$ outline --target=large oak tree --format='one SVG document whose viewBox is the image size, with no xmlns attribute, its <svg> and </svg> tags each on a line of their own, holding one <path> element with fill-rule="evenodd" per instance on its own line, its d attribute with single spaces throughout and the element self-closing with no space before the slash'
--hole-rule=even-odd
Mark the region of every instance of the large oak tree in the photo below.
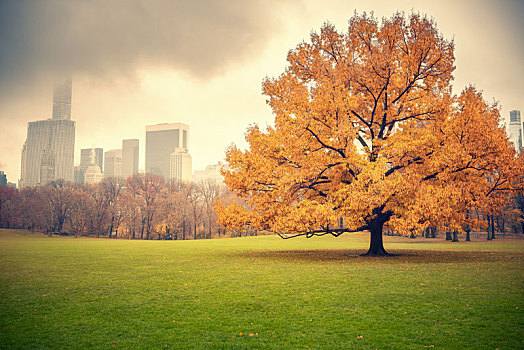
<svg viewBox="0 0 524 350">
<path fill-rule="evenodd" d="M 371 239 L 368 255 L 387 255 L 382 242 L 382 232 L 384 225 L 402 233 L 420 232 L 425 228 L 436 223 L 460 232 L 467 217 L 468 207 L 511 191 L 521 167 L 500 123 L 498 106 L 487 104 L 475 88 L 469 86 L 458 96 L 453 95 L 451 83 L 454 66 L 454 43 L 442 37 L 432 19 L 413 13 L 407 17 L 400 13 L 380 22 L 371 15 L 355 15 L 350 19 L 347 33 L 339 33 L 331 24 L 325 24 L 318 33 L 312 33 L 310 42 L 301 43 L 287 55 L 288 66 L 278 78 L 267 78 L 263 83 L 263 91 L 275 116 L 274 126 L 261 130 L 257 125 L 248 129 L 246 136 L 250 148 L 244 151 L 234 146 L 227 150 L 228 169 L 225 173 L 226 184 L 238 195 L 247 199 L 249 209 L 239 206 L 217 206 L 221 224 L 227 226 L 249 225 L 279 233 L 283 237 L 308 236 L 369 230 Z"/>
</svg>

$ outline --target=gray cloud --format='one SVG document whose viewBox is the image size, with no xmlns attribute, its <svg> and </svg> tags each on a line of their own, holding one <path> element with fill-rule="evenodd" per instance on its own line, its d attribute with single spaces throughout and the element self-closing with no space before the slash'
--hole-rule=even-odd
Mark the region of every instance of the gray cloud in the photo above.
<svg viewBox="0 0 524 350">
<path fill-rule="evenodd" d="M 0 0 L 0 96 L 14 90 L 12 85 L 24 86 L 44 76 L 68 75 L 78 73 L 107 77 L 112 75 L 131 74 L 140 66 L 169 66 L 186 72 L 196 77 L 205 78 L 221 73 L 230 65 L 240 62 L 262 48 L 281 22 L 281 14 L 288 3 L 283 4 L 277 0 L 264 1 L 260 0 L 251 1 L 236 0 L 210 1 L 110 0 L 43 0 L 39 1 L 23 0 Z"/>
</svg>

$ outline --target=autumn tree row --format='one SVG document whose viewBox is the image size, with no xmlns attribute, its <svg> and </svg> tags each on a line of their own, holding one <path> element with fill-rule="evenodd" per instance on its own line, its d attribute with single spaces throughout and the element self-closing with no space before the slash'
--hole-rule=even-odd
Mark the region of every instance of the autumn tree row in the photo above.
<svg viewBox="0 0 524 350">
<path fill-rule="evenodd" d="M 46 186 L 36 187 L 27 187 L 19 191 L 11 188 L 0 187 L 0 227 L 11 228 L 22 228 L 50 233 L 103 236 L 108 238 L 121 237 L 136 239 L 188 239 L 209 238 L 213 235 L 223 235 L 226 231 L 218 226 L 213 208 L 214 202 L 219 197 L 226 201 L 229 194 L 223 185 L 214 181 L 203 181 L 199 183 L 185 184 L 166 183 L 163 178 L 148 174 L 132 176 L 122 185 L 110 178 L 96 185 L 88 186 L 70 184 L 59 181 Z"/>
</svg>

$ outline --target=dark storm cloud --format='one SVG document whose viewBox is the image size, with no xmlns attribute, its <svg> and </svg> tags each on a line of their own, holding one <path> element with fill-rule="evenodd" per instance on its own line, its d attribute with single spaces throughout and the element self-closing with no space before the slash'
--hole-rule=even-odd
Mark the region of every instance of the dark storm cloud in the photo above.
<svg viewBox="0 0 524 350">
<path fill-rule="evenodd" d="M 263 49 L 265 43 L 283 18 L 282 14 L 285 9 L 280 1 L 249 0 L 197 1 L 122 0 L 0 0 L 0 89 L 8 91 L 14 82 L 27 83 L 42 75 L 68 75 L 74 73 L 86 73 L 101 76 L 132 73 L 138 66 L 168 66 L 185 71 L 192 75 L 205 78 L 221 72 L 230 65 L 241 61 Z"/>
</svg>

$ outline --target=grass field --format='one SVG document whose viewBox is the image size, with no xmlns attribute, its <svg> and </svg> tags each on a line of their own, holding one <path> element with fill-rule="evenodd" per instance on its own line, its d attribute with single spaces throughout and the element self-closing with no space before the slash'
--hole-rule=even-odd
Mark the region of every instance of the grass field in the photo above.
<svg viewBox="0 0 524 350">
<path fill-rule="evenodd" d="M 278 348 L 301 349 L 311 348 L 414 349 L 432 348 L 453 349 L 524 349 L 524 298 L 524 241 L 506 240 L 452 243 L 438 240 L 385 237 L 386 250 L 403 255 L 385 258 L 358 257 L 368 246 L 367 235 L 284 240 L 271 236 L 249 238 L 193 241 L 139 241 L 53 237 L 0 229 L 0 349 L 77 348 L 209 349 Z"/>
</svg>

